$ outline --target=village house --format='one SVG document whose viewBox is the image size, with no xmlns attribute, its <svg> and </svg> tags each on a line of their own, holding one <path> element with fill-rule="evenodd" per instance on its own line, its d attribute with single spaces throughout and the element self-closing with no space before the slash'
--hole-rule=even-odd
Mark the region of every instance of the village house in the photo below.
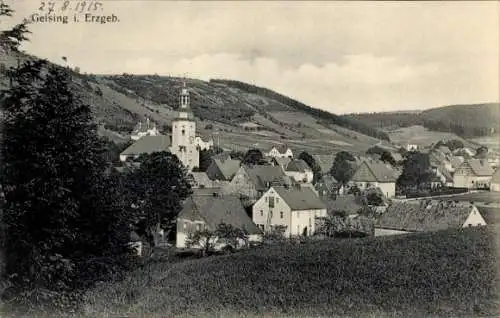
<svg viewBox="0 0 500 318">
<path fill-rule="evenodd" d="M 206 172 L 207 176 L 212 180 L 231 181 L 236 173 L 240 168 L 241 160 L 225 159 L 213 159 Z"/>
<path fill-rule="evenodd" d="M 250 205 L 257 201 L 272 185 L 290 185 L 292 181 L 283 171 L 280 167 L 268 165 L 242 165 L 233 178 L 228 186 L 224 187 L 224 193 L 232 193 L 239 194 L 241 197 L 246 199 L 246 204 Z"/>
<path fill-rule="evenodd" d="M 156 152 L 160 152 L 165 151 L 169 152 L 170 146 L 170 137 L 162 135 L 150 136 L 146 135 L 137 140 L 137 141 L 120 153 L 120 161 L 124 162 L 129 160 L 133 160 L 137 158 L 142 154 L 150 154 Z"/>
<path fill-rule="evenodd" d="M 308 166 L 306 162 L 300 159 L 293 159 L 283 169 L 286 175 L 292 178 L 297 182 L 302 183 L 311 183 L 313 180 L 313 173 L 312 169 Z"/>
<path fill-rule="evenodd" d="M 219 188 L 225 185 L 224 181 L 215 180 L 211 180 L 206 173 L 207 172 L 190 172 L 188 175 L 188 180 L 192 188 Z"/>
<path fill-rule="evenodd" d="M 315 217 L 326 217 L 327 213 L 326 206 L 314 192 L 309 187 L 291 186 L 273 186 L 255 203 L 252 209 L 252 218 L 254 222 L 259 228 L 265 232 L 269 232 L 279 227 L 283 227 L 284 231 L 283 235 L 286 237 L 297 236 L 312 236 L 315 232 Z"/>
<path fill-rule="evenodd" d="M 379 162 L 374 162 L 365 160 L 357 169 L 349 183 L 358 187 L 362 191 L 367 188 L 374 187 L 380 188 L 383 193 L 387 198 L 391 198 L 395 196 L 395 190 L 396 186 L 397 174 L 389 165 Z"/>
<path fill-rule="evenodd" d="M 494 171 L 493 170 L 486 160 L 480 159 L 467 159 L 458 167 L 454 173 L 453 178 L 453 183 L 454 187 L 474 189 L 488 188 Z"/>
<path fill-rule="evenodd" d="M 382 216 L 375 222 L 375 236 L 379 236 L 445 230 L 453 228 L 458 229 L 462 228 L 487 225 L 476 206 L 470 204 L 448 201 L 414 200 L 416 201 L 398 202 L 393 202 Z"/>
<path fill-rule="evenodd" d="M 314 186 L 316 191 L 320 197 L 330 197 L 337 194 L 342 194 L 339 188 L 339 184 L 337 180 L 332 176 L 328 174 L 323 176 L 320 180 L 318 180 Z"/>
<path fill-rule="evenodd" d="M 499 192 L 500 190 L 500 168 L 497 168 L 493 175 L 492 174 L 492 178 L 490 182 L 490 191 Z"/>
<path fill-rule="evenodd" d="M 182 209 L 177 218 L 176 248 L 185 248 L 189 246 L 186 245 L 190 233 L 203 230 L 208 230 L 212 231 L 216 230 L 219 224 L 224 223 L 239 229 L 243 230 L 248 237 L 248 242 L 258 242 L 262 240 L 262 233 L 247 214 L 238 197 L 229 195 L 223 197 L 219 192 L 214 189 L 200 189 L 194 191 L 192 195 L 186 199 Z M 195 248 L 200 246 L 191 246 Z"/>
<path fill-rule="evenodd" d="M 156 124 L 151 122 L 149 118 L 148 119 L 147 117 L 145 125 L 141 122 L 138 123 L 134 129 L 131 135 L 131 139 L 135 141 L 145 136 L 156 136 L 160 135 L 160 133 L 156 126 Z"/>
<path fill-rule="evenodd" d="M 195 145 L 200 151 L 203 150 L 208 150 L 214 147 L 214 142 L 212 138 L 211 138 L 206 141 L 203 140 L 202 137 L 198 136 L 196 136 L 194 140 L 195 144 Z"/>
<path fill-rule="evenodd" d="M 407 144 L 405 148 L 406 148 L 407 151 L 418 151 L 419 147 L 417 144 Z"/>
<path fill-rule="evenodd" d="M 293 158 L 293 153 L 291 149 L 285 145 L 282 144 L 277 146 L 271 148 L 271 150 L 263 155 L 271 157 L 284 157 Z"/>
</svg>

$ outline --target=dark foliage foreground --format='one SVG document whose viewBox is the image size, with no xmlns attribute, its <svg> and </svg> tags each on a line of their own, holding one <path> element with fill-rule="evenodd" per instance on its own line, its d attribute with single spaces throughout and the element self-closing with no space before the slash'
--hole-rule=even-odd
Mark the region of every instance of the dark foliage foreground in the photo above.
<svg viewBox="0 0 500 318">
<path fill-rule="evenodd" d="M 282 316 L 361 316 L 386 317 L 390 316 L 427 317 L 455 317 L 494 316 L 498 309 L 495 243 L 492 229 L 479 228 L 460 231 L 447 231 L 406 236 L 366 239 L 317 241 L 297 246 L 285 244 L 247 251 L 228 256 L 217 256 L 174 263 L 153 263 L 134 273 L 118 284 L 100 287 L 87 294 L 85 312 L 86 316 L 135 316 L 160 317 L 181 315 L 196 316 L 259 316 L 273 313 Z"/>
</svg>

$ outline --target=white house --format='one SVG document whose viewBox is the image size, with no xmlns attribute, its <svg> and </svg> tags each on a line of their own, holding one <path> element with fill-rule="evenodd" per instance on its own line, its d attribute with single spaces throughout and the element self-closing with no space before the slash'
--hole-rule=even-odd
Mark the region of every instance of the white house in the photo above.
<svg viewBox="0 0 500 318">
<path fill-rule="evenodd" d="M 184 248 L 188 247 L 186 243 L 190 233 L 206 229 L 213 231 L 222 223 L 228 224 L 240 229 L 246 233 L 249 242 L 258 242 L 262 241 L 262 231 L 258 229 L 247 214 L 238 197 L 229 195 L 223 196 L 214 189 L 196 189 L 190 197 L 188 197 L 184 203 L 183 208 L 179 214 L 177 220 L 176 248 Z M 201 246 L 190 246 L 197 249 Z"/>
<path fill-rule="evenodd" d="M 417 151 L 418 149 L 419 148 L 417 144 L 407 144 L 406 146 L 406 150 L 409 151 Z"/>
<path fill-rule="evenodd" d="M 395 196 L 395 192 L 397 176 L 397 172 L 392 169 L 389 165 L 379 162 L 373 162 L 365 160 L 361 164 L 356 171 L 351 179 L 350 184 L 354 184 L 361 190 L 372 187 L 376 188 L 380 188 L 383 193 L 387 198 L 391 198 Z"/>
<path fill-rule="evenodd" d="M 283 235 L 287 237 L 304 235 L 309 236 L 313 235 L 315 231 L 315 217 L 327 217 L 327 210 L 325 205 L 310 187 L 290 186 L 272 186 L 254 205 L 252 211 L 254 223 L 265 232 L 269 232 L 279 226 L 285 227 Z"/>
<path fill-rule="evenodd" d="M 293 158 L 293 153 L 291 149 L 285 145 L 281 144 L 283 145 L 276 146 L 272 148 L 269 152 L 265 153 L 265 156 L 272 157 L 286 157 Z"/>
<path fill-rule="evenodd" d="M 483 188 L 488 188 L 493 175 L 493 170 L 486 160 L 480 159 L 467 159 L 456 169 L 453 178 L 453 183 L 454 187 L 460 187 L 472 189 Z"/>
<path fill-rule="evenodd" d="M 208 150 L 214 147 L 214 142 L 212 138 L 211 137 L 208 141 L 204 141 L 200 136 L 196 136 L 195 139 L 195 144 L 198 148 L 200 150 Z"/>
<path fill-rule="evenodd" d="M 451 228 L 456 228 L 456 229 L 486 225 L 486 222 L 476 206 L 465 203 L 457 203 L 453 201 L 446 201 L 414 200 L 416 201 L 397 202 L 393 202 L 375 223 L 375 236 L 379 236 L 444 230 Z"/>
<path fill-rule="evenodd" d="M 492 177 L 490 184 L 490 191 L 500 192 L 500 168 L 497 168 Z"/>
<path fill-rule="evenodd" d="M 160 133 L 156 126 L 156 124 L 150 122 L 149 117 L 148 119 L 147 117 L 145 125 L 141 122 L 139 122 L 133 131 L 131 135 L 131 139 L 135 141 L 136 141 L 145 136 L 156 136 L 160 135 Z"/>
<path fill-rule="evenodd" d="M 306 162 L 300 159 L 294 159 L 284 166 L 283 165 L 283 169 L 286 175 L 292 178 L 297 182 L 302 183 L 312 183 L 313 179 L 313 173 L 312 169 L 308 166 Z"/>
</svg>

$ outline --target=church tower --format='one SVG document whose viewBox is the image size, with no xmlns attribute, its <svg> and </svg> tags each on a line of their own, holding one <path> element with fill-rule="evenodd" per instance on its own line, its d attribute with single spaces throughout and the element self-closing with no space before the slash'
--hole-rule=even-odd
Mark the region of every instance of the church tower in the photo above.
<svg viewBox="0 0 500 318">
<path fill-rule="evenodd" d="M 193 114 L 190 108 L 190 99 L 189 92 L 184 81 L 179 98 L 179 105 L 178 116 L 172 122 L 172 138 L 171 153 L 175 154 L 183 164 L 190 171 L 194 168 L 199 166 L 199 151 L 195 143 L 196 131 L 196 125 Z"/>
</svg>

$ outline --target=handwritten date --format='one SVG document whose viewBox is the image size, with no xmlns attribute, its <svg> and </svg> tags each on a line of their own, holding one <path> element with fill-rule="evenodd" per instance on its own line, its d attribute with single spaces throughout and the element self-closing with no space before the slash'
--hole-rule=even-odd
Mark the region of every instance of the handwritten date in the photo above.
<svg viewBox="0 0 500 318">
<path fill-rule="evenodd" d="M 63 12 L 71 11 L 77 13 L 90 12 L 101 11 L 103 10 L 103 6 L 102 2 L 98 1 L 71 1 L 67 0 L 62 2 L 58 1 L 59 2 L 44 1 L 40 2 L 39 11 L 43 11 L 49 13 L 49 14 L 56 11 Z"/>
</svg>

